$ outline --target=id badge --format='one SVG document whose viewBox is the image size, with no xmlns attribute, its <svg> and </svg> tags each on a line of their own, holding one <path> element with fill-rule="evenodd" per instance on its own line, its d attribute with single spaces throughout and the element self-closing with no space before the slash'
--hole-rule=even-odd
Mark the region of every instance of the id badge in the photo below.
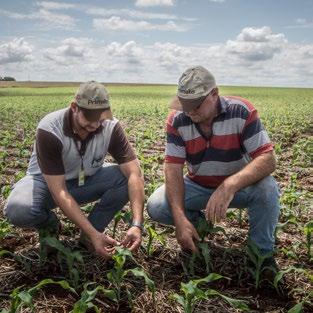
<svg viewBox="0 0 313 313">
<path fill-rule="evenodd" d="M 85 178 L 84 169 L 81 168 L 79 172 L 79 175 L 78 186 L 83 186 L 85 182 Z"/>
</svg>

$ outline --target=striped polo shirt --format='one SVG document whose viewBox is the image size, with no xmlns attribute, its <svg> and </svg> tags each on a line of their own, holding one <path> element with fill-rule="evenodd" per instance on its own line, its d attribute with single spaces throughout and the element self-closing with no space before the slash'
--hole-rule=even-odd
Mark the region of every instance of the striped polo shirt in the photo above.
<svg viewBox="0 0 313 313">
<path fill-rule="evenodd" d="M 202 135 L 198 124 L 194 123 L 184 112 L 178 111 L 171 111 L 167 120 L 167 138 L 165 162 L 169 163 L 182 164 L 186 162 L 188 170 L 187 177 L 196 183 L 204 187 L 216 188 L 228 177 L 243 169 L 252 159 L 263 153 L 268 152 L 273 150 L 273 145 L 270 141 L 269 137 L 260 120 L 257 111 L 251 103 L 245 99 L 239 97 L 229 96 L 226 97 L 220 96 L 218 103 L 218 115 L 213 119 L 212 130 L 212 134 L 210 138 L 206 138 Z"/>
</svg>

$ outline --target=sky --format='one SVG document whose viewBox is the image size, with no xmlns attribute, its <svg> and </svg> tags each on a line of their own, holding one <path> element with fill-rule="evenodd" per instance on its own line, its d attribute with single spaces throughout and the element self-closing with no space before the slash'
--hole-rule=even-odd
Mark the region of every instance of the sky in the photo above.
<svg viewBox="0 0 313 313">
<path fill-rule="evenodd" d="M 19 0 L 0 0 L 0 76 L 14 76 L 17 80 L 48 81 L 80 81 L 95 80 L 103 82 L 144 83 L 163 83 L 176 84 L 183 71 L 191 66 L 202 65 L 211 71 L 215 77 L 218 85 L 297 87 L 313 87 L 313 0 L 138 0 L 120 1 L 81 0 L 53 1 Z"/>
</svg>

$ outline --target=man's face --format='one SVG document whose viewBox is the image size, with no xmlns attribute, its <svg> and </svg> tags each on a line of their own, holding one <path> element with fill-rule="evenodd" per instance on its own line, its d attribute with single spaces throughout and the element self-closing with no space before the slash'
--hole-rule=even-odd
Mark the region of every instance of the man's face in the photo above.
<svg viewBox="0 0 313 313">
<path fill-rule="evenodd" d="M 104 113 L 103 111 L 98 114 L 93 115 L 92 120 L 88 118 L 84 115 L 84 111 L 78 107 L 75 103 L 72 103 L 71 107 L 73 114 L 73 118 L 77 127 L 89 133 L 96 131 L 97 129 L 105 119 Z"/>
<path fill-rule="evenodd" d="M 79 110 L 78 111 L 76 114 L 76 121 L 79 126 L 83 129 L 88 132 L 92 132 L 96 131 L 99 126 L 100 126 L 104 119 L 100 113 L 99 118 L 96 119 L 92 121 L 88 120 L 83 113 L 83 111 Z"/>
<path fill-rule="evenodd" d="M 217 89 L 214 89 L 205 99 L 199 106 L 191 111 L 184 113 L 195 123 L 200 123 L 209 119 L 213 118 L 216 114 L 216 106 L 218 97 L 218 93 Z"/>
</svg>

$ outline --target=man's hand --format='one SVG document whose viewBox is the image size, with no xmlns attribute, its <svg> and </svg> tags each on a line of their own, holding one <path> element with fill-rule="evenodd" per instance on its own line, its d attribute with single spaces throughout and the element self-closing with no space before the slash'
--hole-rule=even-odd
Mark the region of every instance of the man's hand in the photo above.
<svg viewBox="0 0 313 313">
<path fill-rule="evenodd" d="M 117 241 L 103 233 L 98 232 L 90 238 L 96 254 L 100 255 L 107 259 L 111 258 L 115 251 L 115 246 L 120 244 Z"/>
<path fill-rule="evenodd" d="M 126 248 L 127 248 L 131 251 L 133 251 L 137 250 L 141 243 L 141 230 L 139 227 L 133 226 L 128 230 L 124 239 L 121 244 Z"/>
<path fill-rule="evenodd" d="M 178 242 L 183 249 L 188 249 L 192 251 L 193 252 L 198 252 L 198 250 L 195 244 L 195 242 L 199 241 L 200 240 L 197 232 L 195 228 L 192 224 L 188 219 L 184 219 L 183 221 L 178 224 L 174 225 L 176 226 L 176 237 Z"/>
<path fill-rule="evenodd" d="M 211 221 L 213 223 L 218 222 L 225 218 L 226 218 L 226 212 L 229 205 L 233 198 L 235 193 L 228 188 L 226 188 L 222 185 L 220 185 L 215 191 L 210 198 L 208 202 L 206 207 L 205 212 L 206 219 Z"/>
</svg>

